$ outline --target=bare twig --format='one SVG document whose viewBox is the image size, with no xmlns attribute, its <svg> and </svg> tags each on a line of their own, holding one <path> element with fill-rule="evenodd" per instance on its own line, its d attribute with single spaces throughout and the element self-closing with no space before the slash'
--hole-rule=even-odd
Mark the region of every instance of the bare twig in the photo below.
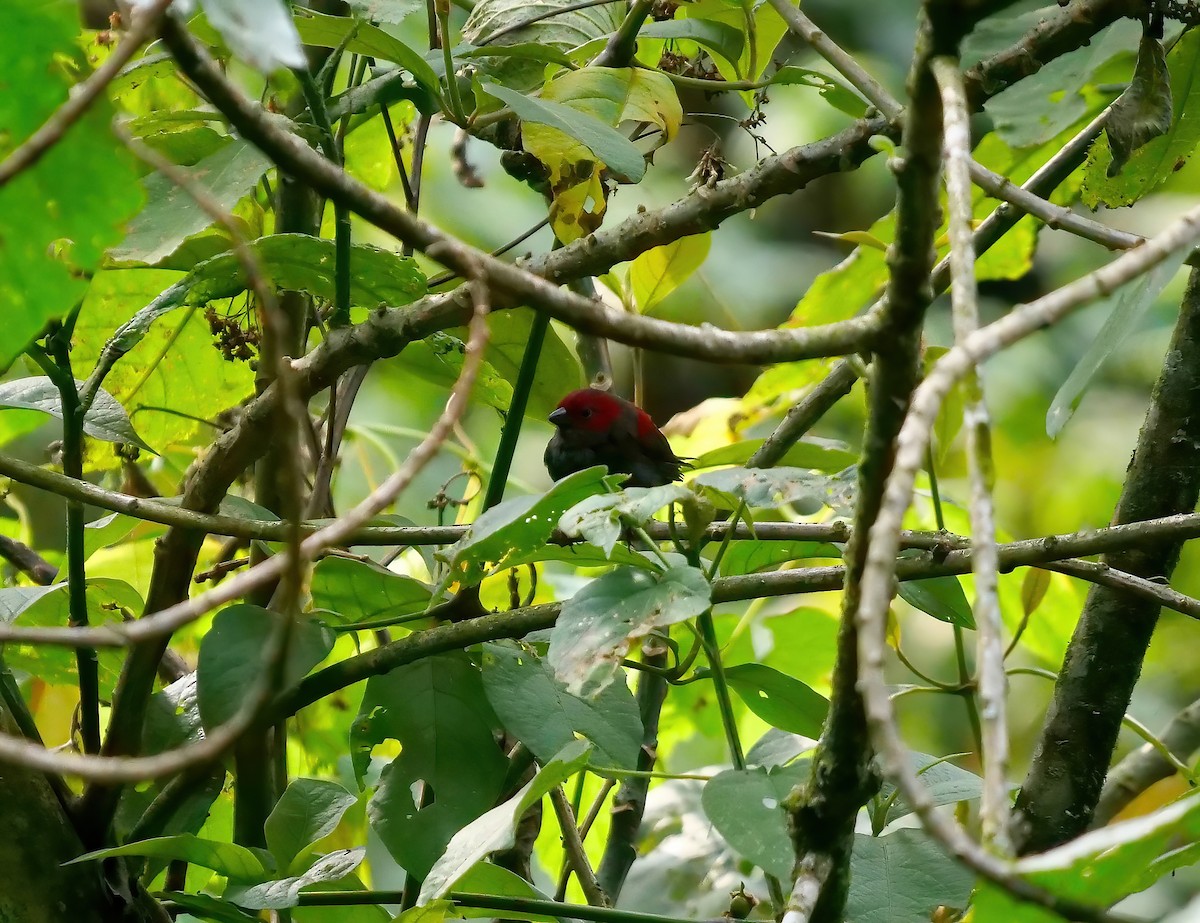
<svg viewBox="0 0 1200 923">
<path fill-rule="evenodd" d="M 564 853 L 583 891 L 589 905 L 600 907 L 611 906 L 608 898 L 600 886 L 586 854 L 573 811 L 560 784 L 550 791 L 550 798 L 562 833 Z"/>
<path fill-rule="evenodd" d="M 998 580 L 998 554 L 995 533 L 995 511 L 991 488 L 993 465 L 990 449 L 990 423 L 977 368 L 967 376 L 968 398 L 964 407 L 970 486 L 970 518 L 976 595 L 974 605 L 977 634 L 978 691 L 984 780 L 980 816 L 984 841 L 1003 854 L 1009 852 L 1008 831 L 1009 803 L 1007 776 L 1009 746 L 1006 723 L 1006 682 Z M 973 211 L 970 171 L 970 127 L 967 103 L 957 59 L 939 56 L 929 63 L 940 90 L 944 123 L 944 156 L 949 218 L 952 313 L 956 342 L 962 342 L 979 328 L 972 221 Z"/>
</svg>

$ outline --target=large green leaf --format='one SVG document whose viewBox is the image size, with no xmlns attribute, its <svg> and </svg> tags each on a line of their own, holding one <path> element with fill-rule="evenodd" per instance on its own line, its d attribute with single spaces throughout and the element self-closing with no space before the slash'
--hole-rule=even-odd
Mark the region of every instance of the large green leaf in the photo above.
<svg viewBox="0 0 1200 923">
<path fill-rule="evenodd" d="M 275 909 L 297 906 L 302 888 L 326 882 L 335 882 L 345 878 L 361 864 L 366 854 L 365 846 L 338 850 L 322 856 L 314 862 L 308 870 L 299 875 L 252 885 L 233 883 L 226 888 L 224 896 L 232 902 L 248 909 Z"/>
<path fill-rule="evenodd" d="M 483 89 L 509 106 L 523 122 L 552 128 L 586 148 L 598 160 L 619 176 L 630 182 L 637 182 L 645 174 L 645 163 L 642 153 L 622 134 L 592 114 L 554 100 L 524 95 L 494 83 L 485 83 Z M 555 155 L 547 155 L 547 159 L 560 161 L 564 159 L 557 151 Z M 539 151 L 530 151 L 537 156 Z"/>
<path fill-rule="evenodd" d="M 972 611 L 958 578 L 953 576 L 948 576 L 911 581 L 903 581 L 898 588 L 898 595 L 912 606 L 942 621 L 965 628 L 974 629 L 975 625 Z"/>
<path fill-rule="evenodd" d="M 795 859 L 787 827 L 787 818 L 783 803 L 792 788 L 808 775 L 807 764 L 771 769 L 727 770 L 710 779 L 704 786 L 702 801 L 704 813 L 734 850 L 774 876 L 785 879 L 790 878 Z"/>
<path fill-rule="evenodd" d="M 314 843 L 334 830 L 347 810 L 357 802 L 356 797 L 336 782 L 316 779 L 298 778 L 292 780 L 273 808 L 264 825 L 267 846 L 275 857 L 278 869 L 287 871 L 296 857 Z"/>
<path fill-rule="evenodd" d="M 925 923 L 938 906 L 965 908 L 974 884 L 974 873 L 946 855 L 942 847 L 921 829 L 902 829 L 881 838 L 855 834 L 851 868 L 851 882 L 845 917 L 860 923 Z"/>
<path fill-rule="evenodd" d="M 638 309 L 643 313 L 649 313 L 703 265 L 711 246 L 711 232 L 682 238 L 671 243 L 645 251 L 632 261 L 629 271 L 630 284 Z"/>
<path fill-rule="evenodd" d="M 185 240 L 214 224 L 212 218 L 186 190 L 155 172 L 144 179 L 147 206 L 129 224 L 125 239 L 109 253 L 111 259 L 124 263 L 153 265 L 174 253 Z M 187 170 L 215 203 L 228 211 L 255 186 L 270 166 L 270 161 L 248 142 L 238 140 L 225 146 Z"/>
<path fill-rule="evenodd" d="M 595 695 L 615 677 L 620 660 L 635 641 L 656 629 L 687 620 L 707 610 L 711 604 L 711 588 L 701 571 L 689 566 L 674 566 L 664 572 L 654 573 L 637 568 L 621 567 L 591 582 L 566 601 L 552 630 L 547 658 L 557 678 L 574 694 Z"/>
<path fill-rule="evenodd" d="M 28 588 L 19 587 L 0 589 L 0 621 L 13 621 L 26 627 L 59 627 L 69 624 L 69 595 L 65 582 L 50 587 Z M 4 659 L 9 666 L 26 672 L 52 685 L 76 685 L 78 681 L 75 651 L 68 647 L 9 643 L 4 646 Z M 136 589 L 124 581 L 105 577 L 94 577 L 87 580 L 84 592 L 89 624 L 95 627 L 136 617 L 142 612 L 143 602 Z M 115 686 L 124 660 L 124 652 L 117 648 L 101 648 L 97 650 L 101 699 L 107 700 Z"/>
<path fill-rule="evenodd" d="M 342 48 L 346 51 L 396 63 L 411 74 L 419 86 L 436 99 L 440 91 L 439 81 L 432 68 L 419 53 L 385 31 L 369 23 L 342 16 L 330 16 L 305 9 L 296 19 L 296 26 L 305 44 L 331 48 Z"/>
<path fill-rule="evenodd" d="M 124 856 L 158 857 L 183 861 L 215 871 L 233 880 L 258 880 L 269 871 L 255 852 L 236 844 L 184 834 L 155 838 L 90 852 L 64 863 L 73 864 L 100 859 Z"/>
<path fill-rule="evenodd" d="M 685 485 L 673 483 L 650 488 L 628 488 L 620 492 L 588 497 L 565 512 L 560 519 L 559 527 L 566 536 L 583 540 L 600 548 L 609 556 L 627 528 L 643 526 L 660 510 L 673 503 L 692 498 L 691 492 Z"/>
<path fill-rule="evenodd" d="M 121 226 L 136 211 L 142 200 L 132 160 L 108 130 L 113 110 L 102 97 L 35 163 L 0 187 L 0 218 L 4 231 L 0 254 L 0 302 L 3 306 L 4 339 L 0 346 L 0 372 L 4 372 L 49 321 L 64 316 L 84 293 L 86 276 L 97 269 L 105 249 L 119 240 Z M 70 82 L 63 62 L 73 57 L 79 15 L 73 4 L 59 2 L 7 5 L 0 35 L 0 60 L 5 61 L 0 107 L 0 162 L 25 140 L 67 99 Z"/>
<path fill-rule="evenodd" d="M 457 831 L 492 806 L 503 784 L 507 764 L 492 735 L 495 720 L 485 694 L 478 668 L 462 653 L 436 655 L 370 679 L 350 737 L 355 772 L 361 782 L 375 746 L 388 738 L 398 741 L 402 751 L 384 770 L 367 810 L 371 825 L 396 861 L 413 875 L 424 877 Z"/>
<path fill-rule="evenodd" d="M 776 508 L 785 504 L 793 505 L 803 516 L 814 513 L 827 503 L 831 482 L 827 476 L 800 468 L 782 467 L 759 469 L 735 467 L 702 473 L 691 481 L 722 506 L 735 506 L 742 501 L 750 508 Z"/>
<path fill-rule="evenodd" d="M 974 800 L 982 795 L 982 781 L 979 776 L 958 766 L 946 759 L 918 752 L 909 752 L 910 767 L 926 791 L 927 797 L 937 806 Z M 891 782 L 884 782 L 875 799 L 881 807 L 881 813 L 873 819 L 877 832 L 897 819 L 912 813 L 912 808 Z"/>
<path fill-rule="evenodd" d="M 725 668 L 725 676 L 729 685 L 755 714 L 776 728 L 814 738 L 820 736 L 829 707 L 829 701 L 802 682 L 769 666 L 755 663 L 748 663 Z"/>
<path fill-rule="evenodd" d="M 600 766 L 631 770 L 636 769 L 643 736 L 642 722 L 632 693 L 625 683 L 611 683 L 594 698 L 583 698 L 573 694 L 555 677 L 549 664 L 530 650 L 512 643 L 485 644 L 483 667 L 484 686 L 489 700 L 506 730 L 526 745 L 538 760 L 547 761 L 577 736 L 588 738 L 595 747 L 596 761 Z"/>
<path fill-rule="evenodd" d="M 210 730 L 230 720 L 245 701 L 248 693 L 262 677 L 265 668 L 263 655 L 277 629 L 279 614 L 251 604 L 235 604 L 219 611 L 201 643 L 197 663 L 198 698 L 199 712 L 205 728 Z M 282 682 L 286 686 L 299 680 L 326 657 L 333 648 L 334 637 L 330 630 L 311 617 L 298 617 L 292 628 Z"/>
<path fill-rule="evenodd" d="M 470 526 L 460 540 L 439 554 L 449 566 L 446 582 L 454 581 L 464 585 L 472 585 L 479 582 L 491 572 L 507 566 L 509 561 L 519 556 L 526 556 L 546 546 L 564 513 L 585 497 L 606 491 L 604 468 L 591 468 L 571 475 L 559 481 L 544 494 L 519 498 L 504 502 L 484 513 Z"/>
<path fill-rule="evenodd" d="M 424 611 L 430 603 L 431 591 L 428 586 L 412 578 L 394 573 L 374 563 L 333 556 L 322 559 L 314 569 L 311 586 L 314 607 L 333 611 L 350 623 L 395 617 Z"/>
<path fill-rule="evenodd" d="M 552 759 L 512 798 L 491 810 L 455 834 L 443 854 L 425 877 L 418 900 L 418 906 L 447 894 L 456 882 L 478 862 L 489 854 L 512 846 L 515 840 L 515 829 L 522 816 L 547 793 L 586 766 L 591 744 L 576 740 L 568 744 Z"/>
</svg>

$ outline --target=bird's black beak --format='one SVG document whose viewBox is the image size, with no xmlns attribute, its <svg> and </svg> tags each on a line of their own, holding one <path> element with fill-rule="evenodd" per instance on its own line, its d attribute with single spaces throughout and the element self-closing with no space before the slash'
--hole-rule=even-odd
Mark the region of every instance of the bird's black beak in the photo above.
<svg viewBox="0 0 1200 923">
<path fill-rule="evenodd" d="M 561 427 L 568 417 L 568 412 L 565 408 L 559 407 L 549 414 L 548 419 L 555 427 Z"/>
</svg>

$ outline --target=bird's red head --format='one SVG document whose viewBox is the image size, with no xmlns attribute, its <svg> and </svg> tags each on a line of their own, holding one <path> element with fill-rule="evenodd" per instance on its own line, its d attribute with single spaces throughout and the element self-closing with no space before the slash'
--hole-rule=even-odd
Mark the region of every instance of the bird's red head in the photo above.
<svg viewBox="0 0 1200 923">
<path fill-rule="evenodd" d="M 570 393 L 561 400 L 556 410 L 550 414 L 549 419 L 556 427 L 568 426 L 574 428 L 599 432 L 608 431 L 625 410 L 626 402 L 606 392 L 590 388 L 584 388 Z"/>
</svg>

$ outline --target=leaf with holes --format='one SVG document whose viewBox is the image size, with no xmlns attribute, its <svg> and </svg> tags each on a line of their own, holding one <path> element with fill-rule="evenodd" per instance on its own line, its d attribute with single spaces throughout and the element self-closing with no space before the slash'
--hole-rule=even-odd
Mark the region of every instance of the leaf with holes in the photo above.
<svg viewBox="0 0 1200 923">
<path fill-rule="evenodd" d="M 659 574 L 623 566 L 589 583 L 563 604 L 559 617 L 551 631 L 547 660 L 553 666 L 556 678 L 574 695 L 595 695 L 616 677 L 620 662 L 635 641 L 656 629 L 687 620 L 707 610 L 711 604 L 711 588 L 701 571 L 689 566 L 674 566 Z"/>
<path fill-rule="evenodd" d="M 593 742 L 598 765 L 630 770 L 636 769 L 643 736 L 642 722 L 632 692 L 626 684 L 613 682 L 592 699 L 572 694 L 555 676 L 550 665 L 531 651 L 512 642 L 498 642 L 484 645 L 483 670 L 484 686 L 489 700 L 507 731 L 525 744 L 539 760 L 547 761 L 579 735 Z"/>
<path fill-rule="evenodd" d="M 565 512 L 559 520 L 558 527 L 567 537 L 579 538 L 603 550 L 607 556 L 611 555 L 625 528 L 641 526 L 650 521 L 657 512 L 671 504 L 692 497 L 691 491 L 685 485 L 674 483 L 650 488 L 628 488 L 621 492 L 588 497 Z"/>
<path fill-rule="evenodd" d="M 776 728 L 814 738 L 820 736 L 829 708 L 829 701 L 805 684 L 769 666 L 755 663 L 747 663 L 725 668 L 726 680 L 751 711 Z"/>
</svg>

